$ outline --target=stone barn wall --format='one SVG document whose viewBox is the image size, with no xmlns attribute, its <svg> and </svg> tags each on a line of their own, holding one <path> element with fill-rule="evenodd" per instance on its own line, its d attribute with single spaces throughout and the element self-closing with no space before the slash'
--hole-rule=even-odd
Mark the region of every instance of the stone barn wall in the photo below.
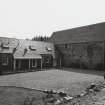
<svg viewBox="0 0 105 105">
<path fill-rule="evenodd" d="M 57 45 L 58 48 L 60 52 L 60 54 L 61 52 L 63 56 L 62 61 L 62 66 L 67 67 L 85 68 L 86 69 L 103 69 L 104 67 L 104 42 L 102 41 L 98 42 L 87 42 L 77 43 L 65 44 L 61 44 Z"/>
</svg>

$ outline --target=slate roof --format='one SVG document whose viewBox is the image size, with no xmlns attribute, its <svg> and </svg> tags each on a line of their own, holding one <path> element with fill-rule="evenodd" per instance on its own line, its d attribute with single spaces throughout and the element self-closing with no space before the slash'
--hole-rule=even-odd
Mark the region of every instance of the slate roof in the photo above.
<svg viewBox="0 0 105 105">
<path fill-rule="evenodd" d="M 52 35 L 50 40 L 52 40 L 50 41 L 56 44 L 74 43 L 86 42 L 97 41 L 101 41 L 105 40 L 105 22 L 101 23 L 85 26 L 79 27 L 66 30 L 54 32 Z"/>
<path fill-rule="evenodd" d="M 36 58 L 41 58 L 41 56 L 39 55 L 44 54 L 50 54 L 54 57 L 55 57 L 54 50 L 54 45 L 51 43 L 44 42 L 34 41 L 19 39 L 10 38 L 0 37 L 0 45 L 3 43 L 6 43 L 6 45 L 9 41 L 8 47 L 9 45 L 9 49 L 7 48 L 8 49 L 3 48 L 0 46 L 0 53 L 13 53 L 15 59 L 22 59 L 31 58 L 29 59 Z M 28 46 L 32 46 L 32 47 L 36 49 L 34 50 L 30 50 L 30 47 Z M 47 51 L 46 48 L 50 48 L 53 50 L 51 51 Z M 14 49 L 14 48 L 16 48 L 15 52 Z M 25 53 L 25 49 L 27 50 Z M 13 52 L 14 50 L 14 54 Z"/>
<path fill-rule="evenodd" d="M 12 53 L 13 52 L 13 48 L 15 48 L 19 42 L 17 39 L 13 38 L 0 37 L 0 53 Z M 9 48 L 10 49 L 6 48 L 2 48 L 2 44 L 8 46 Z"/>
</svg>

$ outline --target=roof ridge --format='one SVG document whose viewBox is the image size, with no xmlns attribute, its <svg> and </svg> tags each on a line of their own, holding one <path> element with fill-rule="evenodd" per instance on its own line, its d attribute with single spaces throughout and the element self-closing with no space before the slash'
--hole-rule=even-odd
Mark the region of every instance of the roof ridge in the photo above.
<svg viewBox="0 0 105 105">
<path fill-rule="evenodd" d="M 85 28 L 98 25 L 104 24 L 105 26 L 105 22 L 99 22 L 101 23 L 97 23 L 85 25 L 76 27 L 66 29 L 53 32 L 53 34 L 58 32 L 67 31 L 73 30 L 76 29 L 83 28 L 81 29 Z"/>
<path fill-rule="evenodd" d="M 78 43 L 82 42 L 99 41 L 105 40 L 105 22 L 101 23 L 99 23 L 85 26 L 74 28 L 66 30 L 58 31 L 59 32 L 54 32 L 51 37 L 51 42 L 55 43 L 55 44 L 70 43 Z"/>
</svg>

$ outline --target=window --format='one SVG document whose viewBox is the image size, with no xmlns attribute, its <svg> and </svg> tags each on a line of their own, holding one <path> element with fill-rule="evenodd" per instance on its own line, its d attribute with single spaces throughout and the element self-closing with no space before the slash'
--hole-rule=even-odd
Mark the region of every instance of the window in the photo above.
<svg viewBox="0 0 105 105">
<path fill-rule="evenodd" d="M 35 51 L 36 51 L 36 50 L 35 46 L 29 46 L 29 49 Z"/>
<path fill-rule="evenodd" d="M 2 65 L 8 65 L 8 57 L 6 55 L 2 55 Z"/>
<path fill-rule="evenodd" d="M 50 63 L 50 59 L 48 57 L 46 60 L 46 63 Z"/>
<path fill-rule="evenodd" d="M 67 48 L 70 46 L 67 44 L 65 44 L 64 47 Z"/>
<path fill-rule="evenodd" d="M 34 58 L 32 61 L 32 67 L 37 67 L 37 62 Z"/>
<path fill-rule="evenodd" d="M 1 43 L 1 47 L 5 49 L 9 49 L 9 42 L 7 43 Z"/>
<path fill-rule="evenodd" d="M 52 56 L 50 55 L 46 57 L 46 63 L 51 63 L 52 59 Z"/>
</svg>

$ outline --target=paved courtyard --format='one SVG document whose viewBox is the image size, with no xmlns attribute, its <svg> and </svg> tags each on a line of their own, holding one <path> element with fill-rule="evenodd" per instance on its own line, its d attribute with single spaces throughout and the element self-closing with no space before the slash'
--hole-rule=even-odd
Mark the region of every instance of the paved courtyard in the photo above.
<svg viewBox="0 0 105 105">
<path fill-rule="evenodd" d="M 79 90 L 84 89 L 88 86 L 88 84 L 91 82 L 103 80 L 103 77 L 99 75 L 88 74 L 84 73 L 76 72 L 76 71 L 75 69 L 73 73 L 73 69 L 70 71 L 64 71 L 55 69 L 53 70 L 54 69 L 45 71 L 33 72 L 25 73 L 10 75 L 0 76 L 0 86 L 13 86 L 29 88 L 36 89 L 53 89 L 57 90 L 60 89 L 60 90 L 64 89 L 66 91 L 74 90 L 75 91 L 81 89 Z"/>
</svg>

